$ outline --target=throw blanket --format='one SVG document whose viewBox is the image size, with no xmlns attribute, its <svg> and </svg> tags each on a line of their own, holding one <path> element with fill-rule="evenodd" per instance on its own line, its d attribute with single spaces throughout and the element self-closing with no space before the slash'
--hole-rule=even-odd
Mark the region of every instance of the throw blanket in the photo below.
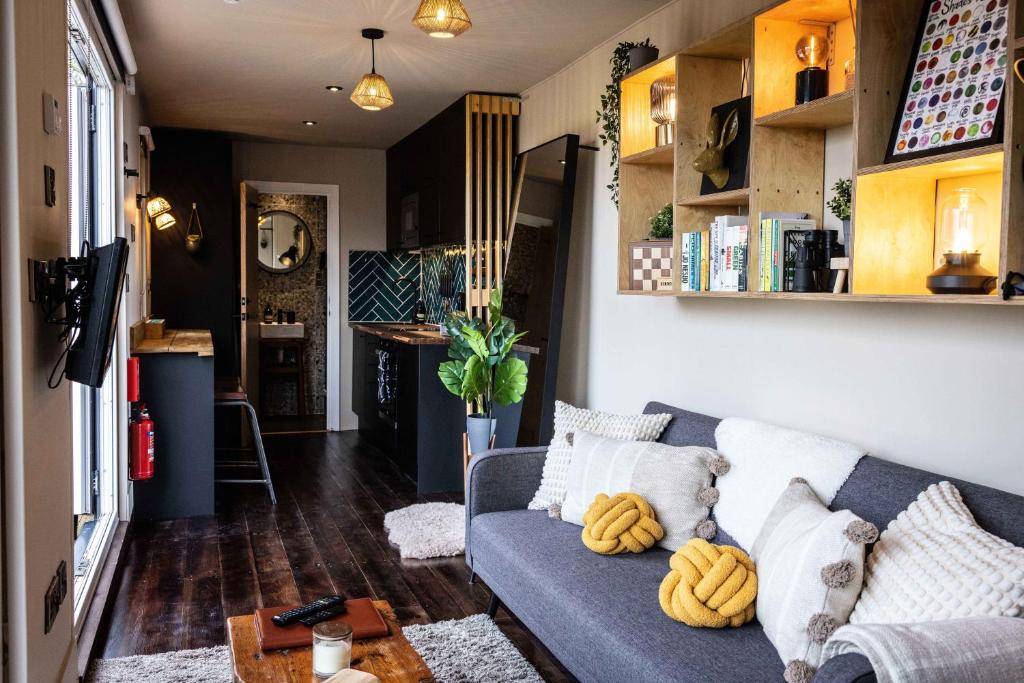
<svg viewBox="0 0 1024 683">
<path fill-rule="evenodd" d="M 837 630 L 824 647 L 824 659 L 848 653 L 858 653 L 867 657 L 875 671 L 878 683 L 995 683 L 1020 681 L 1024 665 L 1024 619 L 1008 617 L 974 617 L 907 624 L 868 624 L 846 625 Z"/>
</svg>

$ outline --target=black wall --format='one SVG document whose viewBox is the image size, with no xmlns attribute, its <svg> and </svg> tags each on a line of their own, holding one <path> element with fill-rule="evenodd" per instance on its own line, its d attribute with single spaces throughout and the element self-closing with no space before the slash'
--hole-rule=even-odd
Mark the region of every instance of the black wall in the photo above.
<svg viewBox="0 0 1024 683">
<path fill-rule="evenodd" d="M 237 376 L 237 320 L 233 317 L 237 310 L 238 232 L 237 192 L 232 183 L 232 150 L 230 140 L 220 134 L 187 130 L 154 128 L 153 135 L 156 148 L 152 156 L 151 179 L 152 194 L 164 196 L 170 203 L 178 224 L 164 231 L 152 230 L 152 316 L 165 318 L 170 329 L 211 329 L 215 350 L 215 371 L 216 375 Z M 197 204 L 205 237 L 200 253 L 194 255 L 185 252 L 184 239 L 193 201 Z"/>
</svg>

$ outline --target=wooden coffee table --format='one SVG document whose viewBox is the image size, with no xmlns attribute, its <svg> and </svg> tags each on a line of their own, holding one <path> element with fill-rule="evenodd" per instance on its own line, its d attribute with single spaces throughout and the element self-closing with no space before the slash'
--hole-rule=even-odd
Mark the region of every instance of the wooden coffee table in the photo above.
<svg viewBox="0 0 1024 683">
<path fill-rule="evenodd" d="M 253 614 L 228 618 L 227 624 L 235 681 L 242 683 L 312 683 L 318 680 L 312 673 L 311 647 L 306 647 L 264 652 L 260 650 Z M 378 600 L 373 603 L 388 624 L 390 635 L 381 638 L 353 641 L 352 668 L 374 674 L 384 683 L 434 683 L 434 679 L 429 669 L 404 636 L 393 610 L 387 601 Z"/>
</svg>

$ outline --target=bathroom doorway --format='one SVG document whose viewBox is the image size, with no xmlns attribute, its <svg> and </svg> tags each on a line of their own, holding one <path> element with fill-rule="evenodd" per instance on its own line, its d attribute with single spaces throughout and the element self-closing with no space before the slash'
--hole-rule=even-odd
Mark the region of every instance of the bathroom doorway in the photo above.
<svg viewBox="0 0 1024 683">
<path fill-rule="evenodd" d="M 250 239 L 243 271 L 254 273 L 248 280 L 251 302 L 249 310 L 257 314 L 259 334 L 244 353 L 256 356 L 241 361 L 252 369 L 250 383 L 257 381 L 262 432 L 268 434 L 337 430 L 340 422 L 339 379 L 340 326 L 339 225 L 338 186 L 258 181 L 244 181 L 256 193 L 248 208 L 257 216 L 247 229 L 255 231 L 255 239 Z"/>
</svg>

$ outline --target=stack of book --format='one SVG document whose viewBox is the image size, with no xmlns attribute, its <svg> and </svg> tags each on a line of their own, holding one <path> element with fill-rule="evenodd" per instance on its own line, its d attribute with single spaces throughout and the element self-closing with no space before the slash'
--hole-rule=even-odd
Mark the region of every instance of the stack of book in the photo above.
<svg viewBox="0 0 1024 683">
<path fill-rule="evenodd" d="M 791 230 L 814 230 L 817 226 L 814 220 L 802 218 L 772 217 L 762 214 L 760 219 L 759 260 L 759 290 L 765 292 L 775 292 L 786 291 L 786 275 L 787 259 L 791 260 L 791 256 L 786 253 L 786 233 Z"/>
<path fill-rule="evenodd" d="M 749 235 L 749 220 L 747 216 L 718 216 L 705 230 L 683 233 L 681 237 L 681 262 L 680 266 L 681 288 L 683 292 L 718 291 L 747 291 L 747 271 Z"/>
</svg>

